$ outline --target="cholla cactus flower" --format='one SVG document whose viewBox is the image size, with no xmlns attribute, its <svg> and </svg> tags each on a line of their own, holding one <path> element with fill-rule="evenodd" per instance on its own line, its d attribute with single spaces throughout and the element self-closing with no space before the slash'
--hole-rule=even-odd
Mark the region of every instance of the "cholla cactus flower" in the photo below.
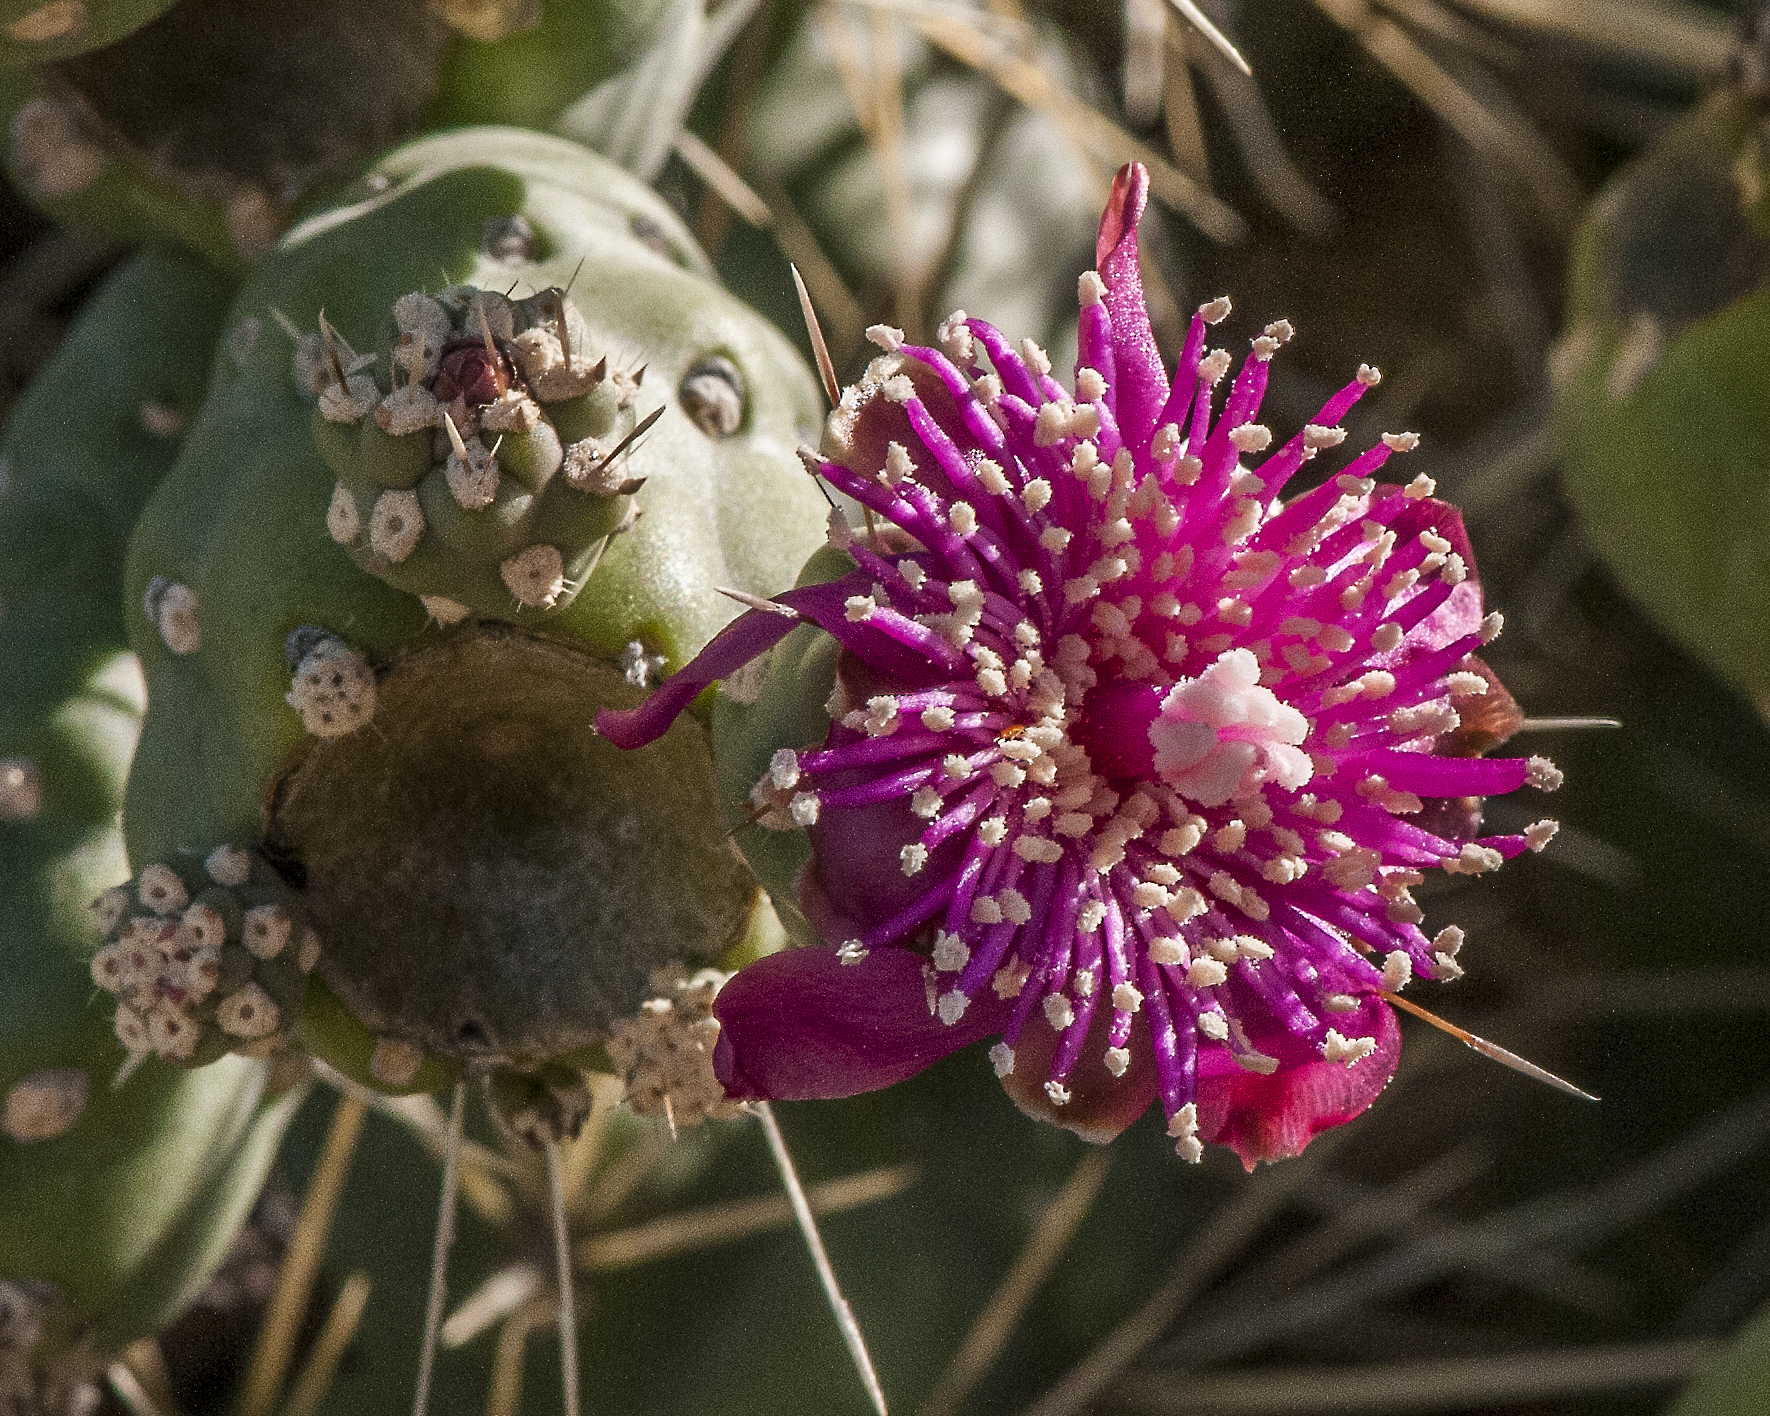
<svg viewBox="0 0 1770 1416">
<path fill-rule="evenodd" d="M 1426 935 L 1411 890 L 1430 870 L 1479 874 L 1554 834 L 1548 821 L 1517 835 L 1477 837 L 1480 796 L 1559 781 L 1547 760 L 1478 756 L 1518 726 L 1517 707 L 1475 654 L 1501 627 L 1483 603 L 1460 517 L 1422 476 L 1402 487 L 1371 478 L 1414 434 L 1387 435 L 1313 490 L 1279 500 L 1303 464 L 1343 442 L 1342 416 L 1380 376 L 1368 366 L 1276 451 L 1257 410 L 1288 323 L 1268 325 L 1216 407 L 1231 356 L 1205 344 L 1230 302 L 1214 300 L 1196 314 L 1171 388 L 1152 337 L 1139 280 L 1136 232 L 1148 176 L 1136 165 L 1119 172 L 1100 230 L 1097 270 L 1083 274 L 1075 388 L 1056 382 L 1044 352 L 959 313 L 940 327 L 942 349 L 910 347 L 891 329 L 872 332 L 885 351 L 830 419 L 839 459 L 817 463 L 818 475 L 871 511 L 874 533 L 833 532 L 855 567 L 835 582 L 795 589 L 742 617 L 638 711 L 601 715 L 600 730 L 622 746 L 650 739 L 704 689 L 809 620 L 841 645 L 827 740 L 780 750 L 755 795 L 766 824 L 809 830 L 814 855 L 799 879 L 799 904 L 830 947 L 792 950 L 751 963 L 719 995 L 718 1072 L 733 1097 L 828 1098 L 885 1086 L 982 1037 L 1004 1086 L 1022 1107 L 1092 1139 L 1110 1139 L 1159 1097 L 1179 1155 L 1197 1161 L 1206 1141 L 1233 1146 L 1246 1164 L 1298 1154 L 1314 1134 L 1362 1113 L 1395 1072 L 1400 1033 L 1388 999 L 1417 977 L 1456 978 L 1460 929 Z"/>
</svg>

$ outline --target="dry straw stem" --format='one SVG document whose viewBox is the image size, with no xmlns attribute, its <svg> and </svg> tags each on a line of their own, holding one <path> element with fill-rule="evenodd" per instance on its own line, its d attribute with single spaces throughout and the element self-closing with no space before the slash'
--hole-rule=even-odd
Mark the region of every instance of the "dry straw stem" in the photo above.
<svg viewBox="0 0 1770 1416">
<path fill-rule="evenodd" d="M 353 1339 L 371 1290 L 371 1281 L 365 1272 L 353 1271 L 346 1280 L 314 1344 L 311 1354 L 292 1389 L 280 1416 L 314 1416 L 328 1390 L 344 1353 Z"/>
<path fill-rule="evenodd" d="M 1456 0 L 1461 7 L 1485 17 L 1582 44 L 1705 76 L 1718 75 L 1725 66 L 1730 45 L 1731 25 L 1719 15 L 1688 4 L 1657 3 L 1653 0 Z"/>
<path fill-rule="evenodd" d="M 1545 1273 L 1566 1264 L 1570 1253 L 1616 1234 L 1757 1152 L 1770 1140 L 1770 1090 L 1751 1097 L 1689 1131 L 1625 1172 L 1593 1187 L 1530 1200 L 1473 1221 L 1447 1220 L 1435 1227 L 1396 1229 L 1394 1247 L 1338 1266 L 1309 1287 L 1282 1294 L 1262 1293 L 1248 1302 L 1213 1304 L 1209 1319 L 1175 1329 L 1166 1349 L 1176 1353 L 1210 1353 L 1213 1363 L 1224 1363 L 1300 1334 L 1330 1330 L 1460 1273 L 1502 1274 L 1515 1288 L 1531 1288 Z M 1568 1296 L 1557 1284 L 1538 1289 Z"/>
<path fill-rule="evenodd" d="M 237 1408 L 237 1416 L 268 1416 L 281 1391 L 292 1357 L 368 1107 L 362 1100 L 343 1094 L 338 1101 L 320 1158 L 309 1185 L 297 1226 L 283 1259 L 282 1270 L 255 1345 Z"/>
<path fill-rule="evenodd" d="M 157 1340 L 153 1338 L 143 1338 L 130 1343 L 122 1349 L 118 1357 L 134 1376 L 154 1407 L 165 1416 L 179 1416 L 179 1407 L 173 1392 L 171 1374 Z"/>
<path fill-rule="evenodd" d="M 939 299 L 955 274 L 976 205 L 996 167 L 999 146 L 1010 129 L 1016 109 L 1013 100 L 999 89 L 991 89 L 991 100 L 982 117 L 976 153 L 964 178 L 954 192 L 939 245 L 925 267 L 922 290 L 925 316 L 937 317 L 947 312 L 930 308 L 930 302 Z"/>
<path fill-rule="evenodd" d="M 728 1201 L 670 1215 L 633 1227 L 580 1240 L 574 1253 L 579 1267 L 593 1271 L 626 1268 L 681 1253 L 730 1242 L 792 1223 L 794 1212 L 786 1195 Z M 810 1187 L 805 1194 L 813 1214 L 833 1214 L 894 1197 L 913 1185 L 919 1170 L 913 1163 L 877 1169 Z"/>
<path fill-rule="evenodd" d="M 845 365 L 863 346 L 867 321 L 865 312 L 805 221 L 799 215 L 783 185 L 773 180 L 766 182 L 763 194 L 774 216 L 773 233 L 791 264 L 796 268 L 814 300 L 829 342 L 830 352 L 839 365 Z"/>
<path fill-rule="evenodd" d="M 1300 1198 L 1321 1210 L 1323 1219 L 1306 1234 L 1239 1278 L 1225 1296 L 1228 1302 L 1289 1291 L 1351 1255 L 1402 1230 L 1435 1224 L 1438 1207 L 1490 1171 L 1492 1158 L 1486 1146 L 1471 1141 L 1422 1164 L 1390 1185 L 1367 1185 L 1325 1175 Z"/>
<path fill-rule="evenodd" d="M 1050 1274 L 1058 1257 L 1091 1206 L 1104 1180 L 1110 1159 L 1109 1151 L 1095 1149 L 1080 1162 L 1053 1204 L 1047 1209 L 1010 1270 L 972 1326 L 921 1410 L 920 1416 L 953 1416 L 1007 1344 L 1025 1311 Z"/>
<path fill-rule="evenodd" d="M 173 1412 L 157 1405 L 136 1374 L 125 1361 L 119 1359 L 110 1363 L 106 1371 L 107 1380 L 130 1416 L 176 1416 Z"/>
<path fill-rule="evenodd" d="M 1266 200 L 1296 229 L 1316 239 L 1326 238 L 1336 221 L 1336 211 L 1291 161 L 1254 78 L 1237 72 L 1195 34 L 1176 23 L 1169 26 L 1167 41 L 1169 74 L 1187 74 L 1189 59 L 1209 82 L 1250 175 Z M 1202 135 L 1198 135 L 1196 113 L 1188 124 L 1169 123 L 1170 144 L 1174 144 L 1176 125 L 1190 155 L 1196 142 L 1198 170 L 1203 171 Z M 1184 89 L 1190 98 L 1191 84 Z"/>
<path fill-rule="evenodd" d="M 1375 0 L 1381 7 L 1416 30 L 1478 57 L 1487 63 L 1504 68 L 1516 68 L 1524 62 L 1524 56 L 1516 46 L 1501 39 L 1486 29 L 1434 0 Z"/>
<path fill-rule="evenodd" d="M 436 1162 L 444 1161 L 448 1142 L 448 1118 L 439 1104 L 429 1095 L 390 1097 L 362 1086 L 320 1061 L 315 1071 L 329 1085 L 407 1128 Z M 464 1200 L 480 1218 L 493 1227 L 506 1227 L 515 1217 L 515 1205 L 501 1180 L 514 1182 L 520 1178 L 520 1168 L 507 1156 L 476 1142 L 464 1140 L 461 1147 L 461 1187 Z"/>
<path fill-rule="evenodd" d="M 1311 1210 L 1321 1222 L 1315 1232 L 1255 1269 L 1224 1300 L 1249 1310 L 1296 1291 L 1300 1285 L 1334 1262 L 1369 1253 L 1391 1235 L 1370 1218 L 1388 1208 L 1400 1226 L 1406 1213 L 1415 1216 L 1405 1226 L 1410 1242 L 1420 1242 L 1459 1223 L 1438 1211 L 1426 1196 L 1457 1164 L 1468 1163 L 1468 1157 L 1453 1152 L 1388 1186 L 1372 1185 L 1342 1174 L 1324 1175 L 1297 1197 L 1299 1206 Z M 1581 1313 L 1614 1314 L 1625 1297 L 1622 1285 L 1611 1275 L 1557 1252 L 1531 1256 L 1524 1264 L 1511 1254 L 1475 1253 L 1467 1270 L 1500 1286 L 1534 1294 Z"/>
<path fill-rule="evenodd" d="M 674 151 L 726 208 L 735 212 L 751 225 L 760 229 L 769 229 L 774 224 L 774 217 L 767 203 L 717 151 L 685 127 L 674 140 Z M 715 248 L 702 243 L 711 256 Z"/>
<path fill-rule="evenodd" d="M 984 74 L 1020 102 L 1060 124 L 1085 151 L 1113 169 L 1130 159 L 1142 162 L 1149 169 L 1152 193 L 1166 205 L 1182 213 L 1209 238 L 1226 243 L 1242 239 L 1248 230 L 1239 215 L 1204 189 L 1171 162 L 1067 90 L 1034 61 L 1022 57 L 1012 45 L 992 36 L 961 12 L 914 4 L 907 0 L 865 0 L 882 8 L 899 10 L 927 39 L 960 62 Z"/>
<path fill-rule="evenodd" d="M 1218 1207 L 1195 1238 L 1182 1250 L 1168 1278 L 1143 1306 L 1120 1324 L 1077 1365 L 1028 1409 L 1025 1416 L 1075 1416 L 1128 1368 L 1149 1345 L 1161 1336 L 1204 1288 L 1229 1264 L 1339 1147 L 1344 1129 L 1317 1137 L 1305 1154 L 1283 1165 L 1268 1168 L 1241 1184 L 1233 1199 Z"/>
<path fill-rule="evenodd" d="M 439 1341 L 445 1349 L 457 1349 L 513 1314 L 545 1290 L 546 1278 L 532 1262 L 520 1261 L 500 1269 L 479 1285 L 442 1324 Z"/>
<path fill-rule="evenodd" d="M 792 1210 L 845 1345 L 872 1404 L 880 1416 L 889 1416 L 886 1398 L 858 1322 L 840 1288 L 781 1129 L 768 1102 L 756 1102 L 749 1108 L 760 1122 Z"/>
<path fill-rule="evenodd" d="M 603 1181 L 597 1170 L 603 1159 L 610 1125 L 625 1097 L 625 1086 L 617 1076 L 601 1073 L 588 1073 L 583 1077 L 592 1095 L 592 1111 L 578 1137 L 563 1146 L 561 1160 L 562 1183 L 568 1215 L 574 1220 L 579 1219 L 590 1205 Z M 514 1143 L 518 1149 L 532 1157 L 525 1144 Z"/>
<path fill-rule="evenodd" d="M 832 3 L 821 4 L 811 21 L 824 41 L 862 133 L 880 168 L 891 247 L 898 260 L 891 274 L 894 320 L 916 339 L 924 337 L 920 307 L 921 274 L 908 268 L 906 255 L 912 248 L 912 200 L 905 157 L 905 121 L 901 66 L 899 62 L 897 19 L 888 9 L 874 8 L 868 17 L 868 42 L 864 51 L 845 15 Z"/>
<path fill-rule="evenodd" d="M 434 1366 L 434 1362 L 446 1293 L 447 1258 L 454 1239 L 467 1083 L 463 1080 L 455 1085 L 450 1112 L 437 1224 L 435 1230 L 423 1335 L 414 1397 L 413 1416 L 425 1416 Z"/>
<path fill-rule="evenodd" d="M 555 1275 L 565 1416 L 580 1416 L 580 1387 L 577 1326 L 574 1297 L 574 1283 L 565 1196 L 561 1175 L 559 1143 L 551 1140 L 545 1148 L 545 1155 L 555 1253 Z"/>
<path fill-rule="evenodd" d="M 746 193 L 751 191 L 736 174 L 746 165 L 748 124 L 755 97 L 767 68 L 773 4 L 765 0 L 746 24 L 734 44 L 720 126 L 710 151 L 720 168 L 732 174 Z M 721 201 L 702 203 L 696 214 L 695 237 L 710 259 L 717 260 L 726 232 L 730 211 L 735 211 L 755 225 L 754 218 L 720 192 Z M 691 167 L 695 164 L 678 146 L 678 153 Z M 681 135 L 694 136 L 684 127 Z"/>
<path fill-rule="evenodd" d="M 518 1416 L 521 1404 L 524 1359 L 528 1334 L 540 1328 L 552 1326 L 558 1320 L 558 1306 L 554 1294 L 550 1291 L 531 1299 L 518 1308 L 503 1325 L 498 1338 L 489 1385 L 486 1416 Z"/>
<path fill-rule="evenodd" d="M 1524 182 L 1542 213 L 1562 231 L 1570 231 L 1579 217 L 1584 198 L 1578 181 L 1534 126 L 1515 112 L 1477 97 L 1394 21 L 1376 12 L 1365 0 L 1313 0 L 1319 9 L 1351 33 L 1371 56 L 1389 70 L 1454 131 L 1486 159 L 1508 169 Z"/>
<path fill-rule="evenodd" d="M 905 116 L 902 69 L 899 60 L 897 18 L 884 9 L 875 9 L 869 19 L 873 122 L 866 136 L 873 147 L 884 183 L 887 219 L 892 247 L 898 258 L 892 281 L 897 322 L 915 339 L 925 339 L 920 300 L 921 276 L 908 262 L 913 247 L 912 202 L 905 151 Z"/>
<path fill-rule="evenodd" d="M 1177 164 L 1203 188 L 1209 185 L 1209 159 L 1196 90 L 1186 56 L 1185 29 L 1170 21 L 1164 41 L 1162 104 L 1164 127 L 1170 150 Z"/>
<path fill-rule="evenodd" d="M 1157 1416 L 1219 1413 L 1223 1416 L 1288 1416 L 1292 1413 L 1427 1412 L 1541 1401 L 1665 1385 L 1681 1380 L 1724 1345 L 1707 1339 L 1678 1341 L 1348 1367 L 1297 1367 L 1223 1374 L 1144 1371 L 1124 1379 L 1113 1388 L 1120 1410 Z"/>
</svg>

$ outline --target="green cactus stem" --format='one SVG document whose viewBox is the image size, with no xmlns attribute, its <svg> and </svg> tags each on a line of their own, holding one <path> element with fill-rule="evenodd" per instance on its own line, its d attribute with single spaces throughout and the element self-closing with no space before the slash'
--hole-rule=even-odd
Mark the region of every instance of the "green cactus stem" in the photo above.
<svg viewBox="0 0 1770 1416">
<path fill-rule="evenodd" d="M 7 171 L 25 194 L 60 223 L 113 238 L 175 240 L 226 266 L 248 264 L 271 250 L 303 194 L 333 180 L 418 125 L 452 45 L 451 29 L 487 35 L 530 20 L 537 4 L 455 4 L 426 0 L 179 0 L 0 0 L 0 113 L 8 123 Z"/>
<path fill-rule="evenodd" d="M 237 267 L 261 253 L 275 237 L 282 218 L 267 209 L 261 194 L 225 183 L 196 189 L 157 164 L 150 155 L 117 143 L 79 100 L 56 90 L 33 71 L 0 69 L 0 117 L 5 133 L 3 160 L 7 178 L 36 207 L 62 225 L 104 238 L 134 240 L 150 236 L 186 247 L 222 267 Z"/>
<path fill-rule="evenodd" d="M 1566 488 L 1593 545 L 1628 592 L 1664 630 L 1760 706 L 1770 711 L 1770 567 L 1764 550 L 1770 527 L 1760 488 L 1770 463 L 1770 406 L 1763 396 L 1770 325 L 1770 206 L 1767 202 L 1770 94 L 1722 89 L 1683 118 L 1648 152 L 1620 172 L 1593 205 L 1575 243 L 1567 329 L 1554 356 L 1557 430 Z"/>
<path fill-rule="evenodd" d="M 57 357 L 43 369 L 15 412 L 0 451 L 0 844 L 0 1203 L 0 1275 L 48 1296 L 32 1313 L 31 1372 L 54 1375 L 62 1353 L 84 1331 L 104 1350 L 158 1330 L 212 1274 L 262 1184 L 296 1094 L 266 1105 L 266 1065 L 235 1058 L 197 1074 L 150 1067 L 119 1077 L 127 1058 L 94 994 L 87 961 L 104 932 L 89 903 L 129 875 L 116 815 L 142 712 L 142 674 L 125 648 L 121 589 L 124 536 L 177 454 L 176 426 L 195 409 L 230 291 L 224 280 L 187 258 L 155 254 L 129 262 L 94 296 Z"/>
<path fill-rule="evenodd" d="M 637 702 L 649 680 L 683 662 L 737 611 L 720 587 L 759 592 L 779 583 L 822 539 L 825 505 L 792 453 L 817 424 L 816 387 L 784 339 L 715 285 L 682 225 L 649 189 L 575 144 L 512 130 L 463 130 L 404 147 L 290 234 L 241 291 L 206 400 L 176 467 L 137 524 L 125 582 L 131 635 L 149 678 L 149 711 L 130 777 L 125 824 L 138 894 L 147 866 L 165 866 L 196 902 L 207 853 L 226 844 L 255 857 L 251 883 L 324 940 L 298 1018 L 288 1017 L 289 951 L 224 981 L 261 989 L 302 1042 L 361 1082 L 392 1091 L 431 1087 L 462 1066 L 532 1070 L 560 1057 L 598 1057 L 617 1021 L 636 1015 L 660 967 L 709 963 L 747 931 L 757 892 L 718 819 L 705 728 L 688 721 L 649 758 L 618 753 L 590 730 L 597 708 Z M 188 1013 L 201 1035 L 182 1061 L 260 1046 L 221 1016 L 229 990 L 219 980 Z M 177 936 L 184 914 L 155 916 Z"/>
<path fill-rule="evenodd" d="M 0 65 L 36 64 L 71 57 L 114 43 L 158 17 L 174 0 L 0 0 Z"/>
</svg>

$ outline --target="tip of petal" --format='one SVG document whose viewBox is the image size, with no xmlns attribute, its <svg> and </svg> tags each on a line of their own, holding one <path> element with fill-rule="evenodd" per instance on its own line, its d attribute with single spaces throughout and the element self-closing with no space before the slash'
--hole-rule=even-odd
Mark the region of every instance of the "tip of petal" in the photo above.
<svg viewBox="0 0 1770 1416">
<path fill-rule="evenodd" d="M 1115 175 L 1110 196 L 1102 216 L 1097 240 L 1096 265 L 1104 269 L 1110 256 L 1123 242 L 1127 234 L 1134 235 L 1147 203 L 1149 186 L 1149 173 L 1142 163 L 1130 162 L 1121 167 Z"/>
</svg>

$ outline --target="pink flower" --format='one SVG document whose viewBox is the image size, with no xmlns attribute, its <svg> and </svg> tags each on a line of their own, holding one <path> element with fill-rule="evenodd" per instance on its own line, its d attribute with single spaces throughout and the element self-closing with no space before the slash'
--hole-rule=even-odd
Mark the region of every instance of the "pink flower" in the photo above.
<svg viewBox="0 0 1770 1416">
<path fill-rule="evenodd" d="M 841 456 L 818 473 L 871 512 L 875 534 L 835 533 L 855 568 L 834 582 L 797 589 L 742 617 L 639 711 L 601 714 L 599 728 L 623 747 L 652 739 L 698 694 L 809 620 L 840 642 L 833 724 L 823 744 L 784 744 L 754 794 L 768 825 L 810 831 L 813 859 L 799 879 L 799 905 L 830 947 L 793 950 L 752 963 L 719 995 L 719 1075 L 733 1097 L 846 1096 L 899 1081 L 967 1043 L 993 1036 L 992 1065 L 1021 1107 L 1096 1140 L 1111 1138 L 1159 1096 L 1179 1155 L 1197 1161 L 1205 1141 L 1231 1145 L 1246 1163 L 1298 1154 L 1314 1133 L 1359 1115 L 1394 1074 L 1400 1034 L 1387 998 L 1416 977 L 1455 978 L 1461 930 L 1425 935 L 1410 889 L 1434 869 L 1477 874 L 1550 839 L 1554 823 L 1477 839 L 1480 796 L 1559 781 L 1546 760 L 1480 758 L 1518 724 L 1516 706 L 1474 654 L 1500 627 L 1484 610 L 1460 518 L 1423 476 L 1402 487 L 1370 480 L 1414 435 L 1388 435 L 1314 490 L 1278 500 L 1301 465 L 1343 441 L 1342 417 L 1379 375 L 1367 367 L 1276 452 L 1257 415 L 1271 359 L 1293 331 L 1268 325 L 1214 412 L 1230 356 L 1204 347 L 1228 300 L 1200 308 L 1170 389 L 1143 306 L 1135 237 L 1148 179 L 1134 164 L 1120 171 L 1101 227 L 1097 271 L 1082 275 L 1078 366 L 1073 391 L 1052 379 L 1044 352 L 958 314 L 941 327 L 942 350 L 903 346 L 894 330 L 873 331 L 886 350 L 831 418 Z"/>
</svg>

